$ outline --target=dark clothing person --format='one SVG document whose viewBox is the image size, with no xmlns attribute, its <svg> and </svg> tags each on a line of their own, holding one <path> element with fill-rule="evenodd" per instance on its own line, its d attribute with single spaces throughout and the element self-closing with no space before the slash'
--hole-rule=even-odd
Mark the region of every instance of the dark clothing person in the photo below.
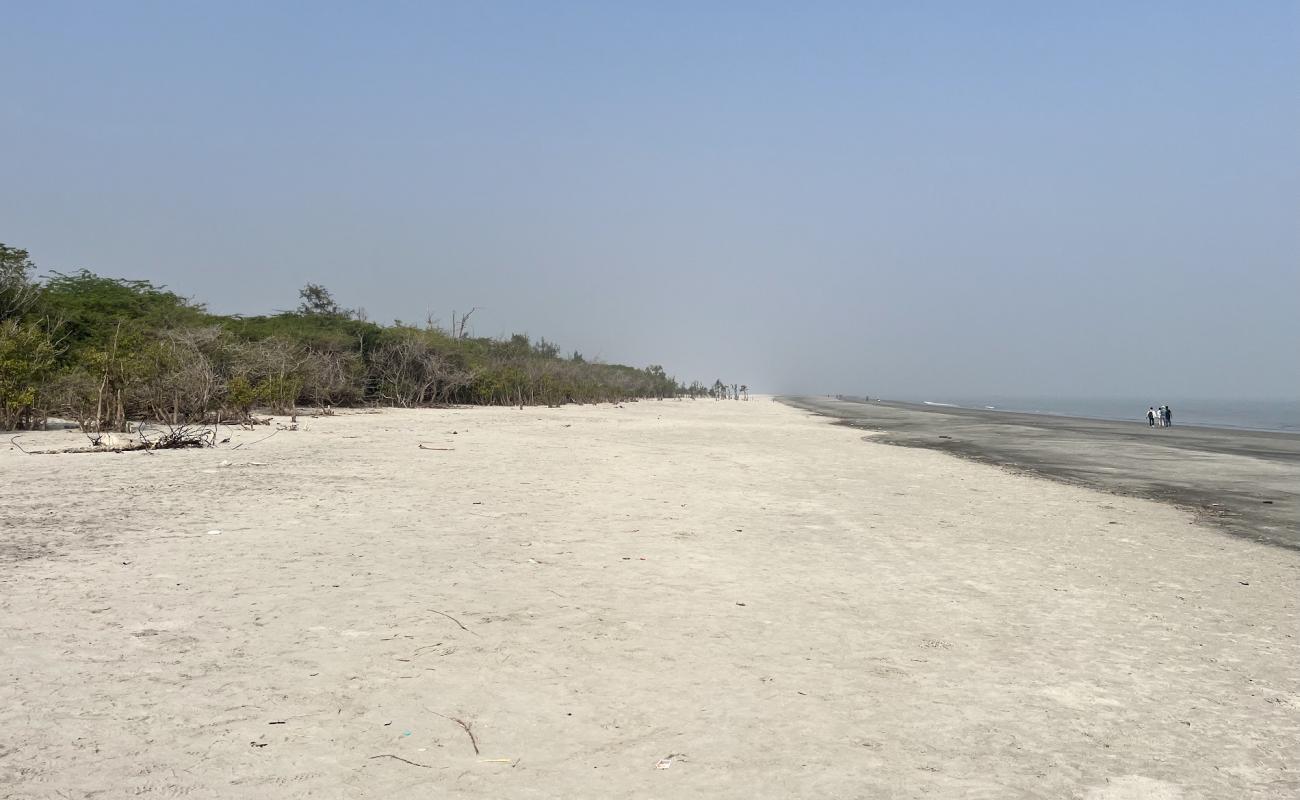
<svg viewBox="0 0 1300 800">
<path fill-rule="evenodd" d="M 1166 405 L 1164 411 L 1165 422 L 1166 426 L 1172 426 L 1172 411 L 1170 407 Z"/>
</svg>

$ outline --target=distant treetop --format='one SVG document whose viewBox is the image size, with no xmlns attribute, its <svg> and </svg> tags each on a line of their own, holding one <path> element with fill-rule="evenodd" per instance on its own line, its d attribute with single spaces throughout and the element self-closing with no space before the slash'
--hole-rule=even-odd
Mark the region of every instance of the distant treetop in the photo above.
<svg viewBox="0 0 1300 800">
<path fill-rule="evenodd" d="M 308 282 L 299 292 L 300 302 L 297 312 L 304 315 L 319 316 L 351 316 L 351 311 L 340 306 L 334 299 L 330 291 L 322 285 Z"/>
</svg>

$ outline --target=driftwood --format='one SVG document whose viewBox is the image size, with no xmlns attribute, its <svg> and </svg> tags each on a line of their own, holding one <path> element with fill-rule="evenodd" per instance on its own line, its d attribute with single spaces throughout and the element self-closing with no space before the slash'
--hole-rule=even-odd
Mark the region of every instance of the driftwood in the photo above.
<svg viewBox="0 0 1300 800">
<path fill-rule="evenodd" d="M 148 425 L 141 425 L 137 432 L 138 438 L 125 438 L 110 432 L 86 433 L 90 445 L 85 447 L 62 448 L 54 450 L 26 450 L 14 440 L 18 437 L 11 438 L 11 443 L 25 454 L 117 453 L 139 451 L 149 452 L 172 449 L 209 448 L 216 446 L 217 428 L 204 425 L 168 425 L 163 429 L 155 429 Z"/>
<path fill-rule="evenodd" d="M 424 768 L 432 768 L 431 766 L 414 762 L 399 756 L 391 754 L 379 754 L 374 756 L 369 757 L 371 760 L 381 758 L 389 758 L 397 760 L 413 766 Z"/>
<path fill-rule="evenodd" d="M 468 723 L 461 719 L 442 714 L 431 709 L 426 709 L 436 715 L 455 723 L 465 731 L 469 738 L 472 746 L 476 755 L 480 755 L 480 749 L 475 735 L 472 729 L 472 723 Z"/>
<path fill-rule="evenodd" d="M 142 447 L 137 449 L 154 450 L 165 449 L 206 448 L 215 447 L 217 431 L 215 427 L 190 425 L 168 425 L 165 432 L 161 431 L 151 438 L 150 429 L 142 424 L 138 430 Z"/>
<path fill-rule="evenodd" d="M 204 423 L 216 426 L 224 426 L 246 430 L 254 430 L 256 426 L 270 425 L 273 420 L 273 417 L 258 417 L 252 414 L 227 417 L 223 413 L 207 414 L 204 418 Z"/>
<path fill-rule="evenodd" d="M 472 729 L 472 725 L 458 718 L 452 718 L 452 721 L 459 725 L 466 733 L 469 737 L 475 753 L 476 755 L 480 755 L 480 749 L 478 745 L 476 737 Z"/>
<path fill-rule="evenodd" d="M 231 450 L 236 450 L 246 445 L 256 444 L 270 438 L 278 433 L 282 429 L 278 429 L 265 436 L 251 442 L 242 442 L 234 446 Z"/>
<path fill-rule="evenodd" d="M 434 613 L 444 617 L 450 620 L 463 630 L 477 636 L 475 632 L 470 630 L 457 619 L 446 613 L 435 609 L 429 609 Z"/>
</svg>

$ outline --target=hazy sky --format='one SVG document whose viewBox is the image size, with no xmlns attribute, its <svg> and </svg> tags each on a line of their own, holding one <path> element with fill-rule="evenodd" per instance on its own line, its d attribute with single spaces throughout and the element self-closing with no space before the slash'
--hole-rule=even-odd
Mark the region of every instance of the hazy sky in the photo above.
<svg viewBox="0 0 1300 800">
<path fill-rule="evenodd" d="M 441 318 L 474 305 L 477 335 L 525 331 L 612 361 L 662 364 L 679 378 L 746 382 L 762 391 L 935 395 L 1300 396 L 1300 2 L 1271 3 L 698 3 L 236 3 L 0 1 L 0 241 L 28 248 L 42 267 L 154 280 L 227 313 L 293 308 L 300 285 L 316 280 L 376 320 Z"/>
</svg>

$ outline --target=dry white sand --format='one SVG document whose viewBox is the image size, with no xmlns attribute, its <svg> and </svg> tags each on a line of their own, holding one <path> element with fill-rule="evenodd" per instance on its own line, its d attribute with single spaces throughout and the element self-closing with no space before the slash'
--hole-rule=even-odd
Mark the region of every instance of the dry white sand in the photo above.
<svg viewBox="0 0 1300 800">
<path fill-rule="evenodd" d="M 1300 555 L 1221 535 L 1176 509 L 1032 479 L 927 451 L 889 447 L 770 401 L 646 403 L 598 407 L 400 411 L 304 420 L 304 427 L 237 450 L 34 456 L 0 450 L 0 797 L 591 797 L 1295 798 L 1300 795 Z M 73 433 L 23 436 L 26 447 L 77 439 Z"/>
</svg>

